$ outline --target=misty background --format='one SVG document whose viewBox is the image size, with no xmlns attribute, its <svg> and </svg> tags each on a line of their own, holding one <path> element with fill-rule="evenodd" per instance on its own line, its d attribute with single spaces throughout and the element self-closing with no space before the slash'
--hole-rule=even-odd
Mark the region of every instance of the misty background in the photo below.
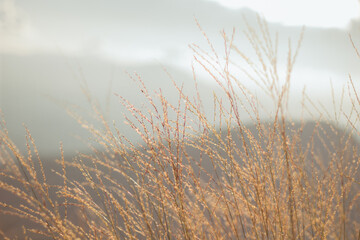
<svg viewBox="0 0 360 240">
<path fill-rule="evenodd" d="M 114 93 L 121 95 L 138 106 L 143 104 L 144 99 L 140 97 L 140 90 L 127 74 L 139 73 L 150 90 L 161 91 L 172 101 L 177 101 L 177 92 L 164 69 L 180 84 L 184 83 L 184 88 L 187 93 L 194 94 L 192 64 L 194 65 L 205 110 L 210 114 L 213 106 L 212 93 L 221 93 L 213 79 L 194 63 L 192 51 L 188 45 L 194 43 L 208 50 L 207 42 L 196 23 L 196 18 L 218 52 L 224 54 L 224 42 L 220 34 L 221 29 L 231 34 L 233 28 L 237 29 L 234 44 L 251 57 L 256 57 L 243 33 L 246 28 L 244 17 L 251 26 L 257 26 L 257 14 L 268 19 L 270 32 L 274 37 L 277 31 L 279 35 L 279 72 L 285 72 L 289 38 L 293 39 L 294 48 L 304 25 L 306 25 L 304 38 L 292 76 L 291 90 L 292 104 L 289 111 L 295 118 L 299 116 L 299 104 L 304 86 L 314 102 L 320 101 L 330 108 L 332 103 L 331 94 L 330 79 L 334 87 L 336 99 L 340 97 L 342 88 L 351 75 L 356 85 L 359 80 L 359 61 L 349 39 L 349 32 L 355 44 L 360 45 L 359 3 L 355 0 L 337 1 L 338 6 L 331 1 L 319 4 L 306 5 L 307 1 L 293 1 L 292 5 L 280 0 L 273 1 L 273 6 L 267 1 L 262 1 L 200 0 L 135 0 L 129 1 L 109 0 L 105 1 L 85 0 L 67 0 L 57 1 L 35 0 L 0 0 L 0 107 L 4 115 L 11 138 L 23 149 L 25 148 L 25 132 L 23 123 L 29 128 L 41 153 L 49 155 L 59 152 L 59 142 L 63 140 L 65 152 L 88 149 L 76 136 L 87 137 L 86 133 L 75 120 L 67 115 L 66 106 L 75 106 L 79 113 L 86 115 L 91 111 L 81 88 L 86 83 L 93 96 L 98 98 L 108 118 L 115 121 L 125 135 L 130 134 L 130 130 L 123 122 L 123 109 Z M 245 84 L 249 82 L 247 78 L 242 78 Z"/>
</svg>

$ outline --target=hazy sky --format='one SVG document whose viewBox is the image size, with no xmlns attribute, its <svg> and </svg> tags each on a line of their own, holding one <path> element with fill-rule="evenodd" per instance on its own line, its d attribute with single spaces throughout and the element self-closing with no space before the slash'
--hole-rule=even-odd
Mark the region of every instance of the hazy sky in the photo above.
<svg viewBox="0 0 360 240">
<path fill-rule="evenodd" d="M 176 66 L 191 71 L 192 52 L 187 45 L 192 43 L 207 46 L 193 18 L 198 20 L 219 52 L 223 51 L 223 41 L 219 33 L 222 28 L 230 32 L 234 26 L 237 30 L 236 45 L 242 46 L 243 50 L 249 49 L 243 34 L 244 26 L 243 16 L 247 16 L 251 25 L 256 25 L 256 11 L 268 20 L 273 34 L 278 30 L 281 38 L 279 49 L 280 55 L 286 57 L 288 37 L 297 38 L 303 25 L 307 26 L 303 45 L 299 59 L 299 64 L 317 71 L 337 71 L 345 74 L 357 68 L 357 60 L 348 38 L 348 31 L 352 31 L 355 42 L 360 40 L 359 0 L 258 0 L 102 0 L 63 0 L 59 1 L 37 0 L 0 0 L 0 53 L 20 55 L 45 54 L 86 57 L 99 57 L 121 64 L 154 62 Z"/>
<path fill-rule="evenodd" d="M 144 0 L 108 0 L 104 1 L 88 0 L 65 0 L 59 1 L 37 0 L 0 0 L 0 51 L 20 54 L 47 51 L 62 51 L 79 54 L 102 54 L 114 57 L 136 61 L 151 58 L 161 59 L 182 53 L 189 43 L 193 41 L 198 33 L 193 17 L 197 17 L 203 25 L 212 27 L 217 32 L 224 27 L 237 25 L 241 19 L 236 14 L 241 15 L 241 9 L 245 7 L 258 12 L 271 22 L 277 22 L 290 26 L 302 26 L 331 28 L 346 28 L 351 20 L 359 17 L 359 5 L 357 0 L 270 0 Z"/>
<path fill-rule="evenodd" d="M 359 17 L 359 2 L 355 0 L 280 0 L 208 0 L 218 2 L 222 5 L 230 8 L 237 9 L 244 7 L 247 7 L 263 14 L 269 21 L 280 22 L 287 25 L 303 25 L 315 27 L 329 27 L 342 28 L 346 27 L 351 19 Z"/>
<path fill-rule="evenodd" d="M 254 18 L 257 11 L 268 20 L 272 28 L 271 32 L 279 31 L 283 40 L 280 44 L 279 49 L 284 49 L 283 55 L 286 56 L 288 38 L 297 38 L 303 25 L 307 26 L 304 43 L 299 61 L 314 68 L 322 64 L 321 68 L 327 67 L 334 70 L 334 66 L 339 67 L 346 67 L 342 71 L 348 72 L 350 67 L 354 68 L 354 59 L 337 61 L 336 59 L 353 58 L 353 50 L 349 42 L 347 32 L 355 30 L 354 39 L 360 35 L 359 15 L 360 11 L 358 0 L 315 0 L 153 0 L 133 0 L 129 1 L 121 0 L 63 0 L 59 1 L 37 0 L 0 0 L 0 53 L 23 55 L 40 54 L 50 54 L 70 56 L 101 57 L 122 64 L 146 62 L 159 62 L 177 66 L 189 70 L 192 59 L 192 53 L 187 44 L 196 43 L 206 47 L 206 43 L 194 20 L 195 16 L 220 52 L 224 45 L 219 33 L 223 28 L 229 32 L 233 27 L 237 28 L 238 34 L 235 44 L 246 47 L 244 37 L 240 35 L 244 29 L 243 14 L 250 19 L 250 23 L 256 25 Z"/>
</svg>

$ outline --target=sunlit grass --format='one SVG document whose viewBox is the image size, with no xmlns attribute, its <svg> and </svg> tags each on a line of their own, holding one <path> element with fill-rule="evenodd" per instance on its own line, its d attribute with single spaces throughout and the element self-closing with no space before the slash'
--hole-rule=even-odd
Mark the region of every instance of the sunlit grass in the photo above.
<svg viewBox="0 0 360 240">
<path fill-rule="evenodd" d="M 214 115 L 210 118 L 203 109 L 200 95 L 189 96 L 173 81 L 175 87 L 178 91 L 178 101 L 170 103 L 159 91 L 155 93 L 149 91 L 139 75 L 128 75 L 139 84 L 139 91 L 147 100 L 146 107 L 139 108 L 120 96 L 116 96 L 127 110 L 124 116 L 127 123 L 142 140 L 141 144 L 129 141 L 114 124 L 106 119 L 95 99 L 85 91 L 98 121 L 103 127 L 97 128 L 75 114 L 71 114 L 93 135 L 94 141 L 91 154 L 80 154 L 70 161 L 65 160 L 63 148 L 60 144 L 61 156 L 57 163 L 41 162 L 35 142 L 28 130 L 26 135 L 28 151 L 22 155 L 8 136 L 4 121 L 0 132 L 1 146 L 0 157 L 2 163 L 0 189 L 11 197 L 1 202 L 0 215 L 4 219 L 9 215 L 25 220 L 10 234 L 7 229 L 0 229 L 3 236 L 38 239 L 268 239 L 360 239 L 359 162 L 358 144 L 353 136 L 358 135 L 357 121 L 360 116 L 358 109 L 360 102 L 354 82 L 350 77 L 344 97 L 349 97 L 352 107 L 350 113 L 338 109 L 337 116 L 342 115 L 345 123 L 336 127 L 334 119 L 291 120 L 288 116 L 291 76 L 302 39 L 302 32 L 295 48 L 289 47 L 286 73 L 278 73 L 277 37 L 272 38 L 266 24 L 260 18 L 257 30 L 249 25 L 245 33 L 257 57 L 250 60 L 235 44 L 235 31 L 229 35 L 223 32 L 224 46 L 223 57 L 215 50 L 207 36 L 200 27 L 208 44 L 207 50 L 194 44 L 190 46 L 194 53 L 195 63 L 208 73 L 210 78 L 217 82 L 223 93 L 213 97 Z M 242 59 L 252 70 L 246 72 L 246 80 L 255 83 L 271 101 L 271 109 L 254 94 L 231 70 L 237 67 L 236 59 Z M 314 106 L 305 93 L 301 111 L 309 111 L 309 105 Z"/>
</svg>

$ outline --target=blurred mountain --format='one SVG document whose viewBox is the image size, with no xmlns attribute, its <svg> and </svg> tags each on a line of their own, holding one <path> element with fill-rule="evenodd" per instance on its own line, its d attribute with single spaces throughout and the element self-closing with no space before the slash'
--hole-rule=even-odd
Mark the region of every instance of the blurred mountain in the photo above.
<svg viewBox="0 0 360 240">
<path fill-rule="evenodd" d="M 126 112 L 115 93 L 123 97 L 137 107 L 146 106 L 147 101 L 140 90 L 140 84 L 132 80 L 130 76 L 136 79 L 135 71 L 139 75 L 151 94 L 155 97 L 160 91 L 173 104 L 177 103 L 179 94 L 171 79 L 180 87 L 183 85 L 183 92 L 189 96 L 196 97 L 193 77 L 187 73 L 173 67 L 156 64 L 143 64 L 123 65 L 95 58 L 69 58 L 53 55 L 33 55 L 27 56 L 1 55 L 0 107 L 3 112 L 11 138 L 17 143 L 21 149 L 25 149 L 25 130 L 21 124 L 25 124 L 33 135 L 41 153 L 51 154 L 59 151 L 59 141 L 64 141 L 65 152 L 72 152 L 86 148 L 80 141 L 75 139 L 73 135 L 79 135 L 84 138 L 88 136 L 78 123 L 67 114 L 66 107 L 76 105 L 75 111 L 91 122 L 92 114 L 91 106 L 81 88 L 86 86 L 93 97 L 97 98 L 104 114 L 110 121 L 115 120 L 118 127 L 128 135 L 130 129 L 125 126 L 123 114 Z M 206 109 L 210 112 L 212 108 L 212 94 L 215 89 L 198 80 L 198 88 Z"/>
</svg>

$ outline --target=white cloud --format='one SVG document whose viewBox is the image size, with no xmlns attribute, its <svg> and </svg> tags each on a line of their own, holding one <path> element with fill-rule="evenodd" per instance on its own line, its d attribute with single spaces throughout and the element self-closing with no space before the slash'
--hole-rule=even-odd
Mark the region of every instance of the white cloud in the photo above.
<svg viewBox="0 0 360 240">
<path fill-rule="evenodd" d="M 344 28 L 349 24 L 350 20 L 359 16 L 359 4 L 357 0 L 315 0 L 271 0 L 273 1 L 265 0 L 209 0 L 218 2 L 223 5 L 232 8 L 237 8 L 248 7 L 264 15 L 267 20 L 276 22 L 280 22 L 287 25 L 303 25 L 315 27 L 327 27 Z"/>
</svg>

